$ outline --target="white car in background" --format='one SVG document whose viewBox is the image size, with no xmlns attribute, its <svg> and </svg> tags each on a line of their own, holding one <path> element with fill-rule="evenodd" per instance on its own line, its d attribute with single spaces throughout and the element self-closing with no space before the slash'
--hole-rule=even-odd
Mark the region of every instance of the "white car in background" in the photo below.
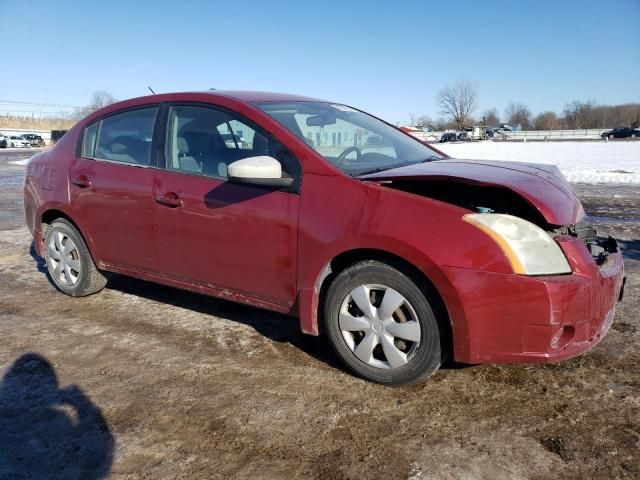
<svg viewBox="0 0 640 480">
<path fill-rule="evenodd" d="M 31 147 L 31 146 L 30 142 L 20 137 L 20 136 L 13 135 L 8 137 L 7 142 L 7 147 L 12 148 L 27 148 Z"/>
</svg>

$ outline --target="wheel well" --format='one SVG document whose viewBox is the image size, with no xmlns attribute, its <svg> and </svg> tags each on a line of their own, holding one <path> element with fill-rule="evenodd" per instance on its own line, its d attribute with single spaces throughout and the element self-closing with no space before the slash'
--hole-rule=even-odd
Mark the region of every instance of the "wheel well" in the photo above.
<svg viewBox="0 0 640 480">
<path fill-rule="evenodd" d="M 442 297 L 434 285 L 425 274 L 411 263 L 399 256 L 385 251 L 373 249 L 356 249 L 339 254 L 327 265 L 320 277 L 317 285 L 319 294 L 318 303 L 318 327 L 321 333 L 324 328 L 324 303 L 327 291 L 333 280 L 339 273 L 356 263 L 373 260 L 386 264 L 398 270 L 413 280 L 429 299 L 440 328 L 441 336 L 441 345 L 443 354 L 453 353 L 452 334 L 452 327 L 446 307 Z"/>
<path fill-rule="evenodd" d="M 99 264 L 93 254 L 91 246 L 86 237 L 75 221 L 70 216 L 59 210 L 52 209 L 44 212 L 42 216 L 40 224 L 41 226 L 41 234 L 42 242 L 44 242 L 44 238 L 49 225 L 59 218 L 62 218 L 68 221 L 77 231 L 82 238 L 94 262 L 98 265 Z"/>
<path fill-rule="evenodd" d="M 58 210 L 52 209 L 44 212 L 41 219 L 41 230 L 43 238 L 49 225 L 54 221 L 59 218 L 63 218 L 70 222 L 80 233 L 80 231 L 76 224 L 68 215 L 63 212 Z"/>
</svg>

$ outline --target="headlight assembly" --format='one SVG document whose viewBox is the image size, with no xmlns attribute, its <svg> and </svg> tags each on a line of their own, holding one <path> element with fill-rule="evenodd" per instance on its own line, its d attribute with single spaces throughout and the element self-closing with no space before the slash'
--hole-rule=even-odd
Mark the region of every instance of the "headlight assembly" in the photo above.
<svg viewBox="0 0 640 480">
<path fill-rule="evenodd" d="M 564 254 L 558 245 L 549 234 L 539 227 L 521 218 L 506 214 L 484 213 L 477 214 L 466 214 L 462 219 L 480 229 L 495 241 L 507 257 L 512 267 L 514 273 L 526 275 L 546 275 L 571 273 L 571 268 Z"/>
</svg>

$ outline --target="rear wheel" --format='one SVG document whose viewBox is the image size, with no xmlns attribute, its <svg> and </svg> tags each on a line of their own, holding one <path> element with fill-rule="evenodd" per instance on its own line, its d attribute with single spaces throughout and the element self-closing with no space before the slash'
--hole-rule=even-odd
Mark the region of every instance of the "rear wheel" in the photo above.
<svg viewBox="0 0 640 480">
<path fill-rule="evenodd" d="M 86 296 L 97 292 L 103 289 L 107 282 L 106 278 L 97 268 L 82 237 L 75 227 L 67 220 L 61 218 L 54 221 L 47 230 L 44 241 L 46 266 L 53 282 L 60 291 L 71 296 Z"/>
<path fill-rule="evenodd" d="M 325 302 L 325 319 L 328 336 L 333 347 L 346 366 L 361 377 L 381 384 L 400 385 L 416 383 L 431 375 L 441 364 L 443 357 L 438 323 L 424 289 L 420 289 L 411 279 L 397 269 L 380 262 L 366 261 L 350 267 L 339 274 L 329 288 Z"/>
</svg>

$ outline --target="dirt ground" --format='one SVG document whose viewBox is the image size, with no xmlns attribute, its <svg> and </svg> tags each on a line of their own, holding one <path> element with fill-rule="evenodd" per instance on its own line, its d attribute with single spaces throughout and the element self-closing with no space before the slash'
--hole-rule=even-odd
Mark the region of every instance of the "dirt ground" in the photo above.
<svg viewBox="0 0 640 480">
<path fill-rule="evenodd" d="M 407 388 L 388 388 L 368 383 L 345 372 L 322 338 L 303 337 L 295 320 L 284 316 L 119 276 L 112 276 L 104 292 L 77 300 L 58 293 L 47 279 L 42 261 L 34 256 L 29 233 L 23 225 L 21 199 L 22 167 L 9 164 L 10 157 L 0 152 L 0 466 L 0 478 L 72 478 L 319 478 L 519 479 L 556 478 L 640 478 L 640 287 L 640 187 L 575 185 L 592 221 L 621 240 L 625 250 L 628 279 L 625 300 L 619 304 L 612 331 L 594 350 L 579 358 L 554 365 L 448 365 L 423 384 Z"/>
</svg>

